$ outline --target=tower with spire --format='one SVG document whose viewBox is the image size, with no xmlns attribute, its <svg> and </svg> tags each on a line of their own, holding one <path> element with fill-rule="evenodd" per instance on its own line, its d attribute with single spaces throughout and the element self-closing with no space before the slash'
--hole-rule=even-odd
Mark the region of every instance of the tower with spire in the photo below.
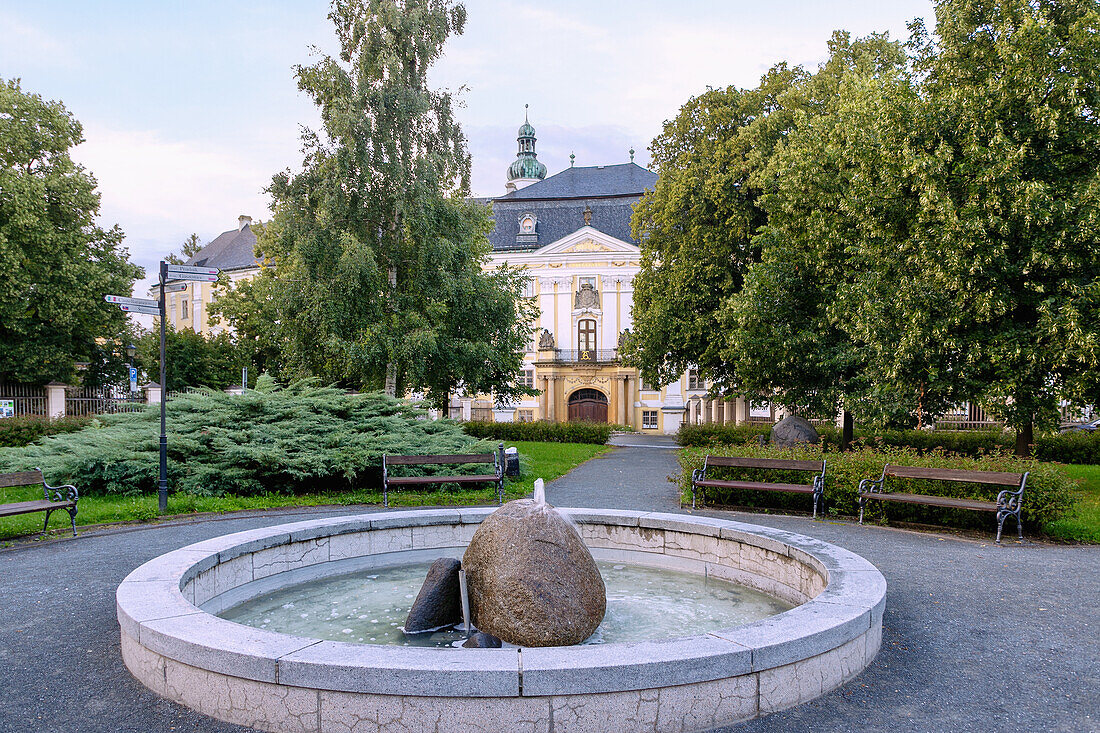
<svg viewBox="0 0 1100 733">
<path fill-rule="evenodd" d="M 508 169 L 508 181 L 506 187 L 508 192 L 516 191 L 544 179 L 547 172 L 546 166 L 537 160 L 535 148 L 536 140 L 535 131 L 529 122 L 527 114 L 528 105 L 525 104 L 525 123 L 519 128 L 517 137 L 518 147 L 517 159 L 512 162 Z"/>
</svg>

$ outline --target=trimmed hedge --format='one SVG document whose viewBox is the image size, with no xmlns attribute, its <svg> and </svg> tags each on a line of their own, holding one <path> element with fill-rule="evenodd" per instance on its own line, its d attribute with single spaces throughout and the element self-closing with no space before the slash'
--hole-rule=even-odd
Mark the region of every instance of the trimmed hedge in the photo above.
<svg viewBox="0 0 1100 733">
<path fill-rule="evenodd" d="M 559 423 L 546 421 L 528 422 L 491 422 L 470 421 L 462 423 L 463 429 L 471 436 L 485 439 L 548 442 L 606 444 L 613 426 L 607 424 L 578 422 Z"/>
<path fill-rule="evenodd" d="M 879 450 L 889 448 L 906 448 L 920 455 L 938 451 L 954 455 L 976 458 L 999 452 L 1014 452 L 1015 438 L 1013 433 L 999 430 L 944 431 L 906 430 L 890 430 L 872 431 L 857 429 L 854 433 L 853 447 Z M 1044 461 L 1073 464 L 1100 464 L 1100 431 L 1094 432 L 1082 431 L 1038 436 L 1034 445 L 1034 457 Z M 770 436 L 771 425 L 683 425 L 678 434 L 680 444 L 686 447 L 698 446 L 755 444 L 759 435 Z M 827 453 L 839 449 L 841 438 L 840 430 L 830 425 L 817 428 Z"/>
<path fill-rule="evenodd" d="M 1100 431 L 1076 431 L 1045 436 L 1040 436 L 1036 439 L 1034 452 L 1038 459 L 1070 464 L 1086 464 L 1091 465 L 1100 464 Z"/>
<path fill-rule="evenodd" d="M 939 468 L 1030 473 L 1023 503 L 1025 524 L 1033 528 L 1061 518 L 1075 505 L 1074 483 L 1055 465 L 1001 453 L 974 458 L 949 455 L 940 450 L 921 454 L 906 448 L 887 447 L 880 450 L 865 448 L 844 453 L 826 452 L 827 465 L 824 503 L 826 515 L 858 516 L 858 485 L 862 479 L 879 477 L 886 463 Z M 992 523 L 989 513 L 883 502 L 870 502 L 864 521 L 900 520 L 960 527 L 989 529 Z M 786 449 L 744 444 L 688 448 L 680 452 L 681 473 L 680 484 L 685 501 L 690 502 L 692 470 L 702 467 L 705 455 L 741 456 L 820 460 L 823 454 L 819 446 L 804 446 Z M 707 503 L 740 506 L 763 507 L 810 512 L 811 506 L 809 496 L 774 492 L 709 489 Z M 890 478 L 888 490 L 964 498 L 994 500 L 1001 487 L 984 485 Z M 707 475 L 719 478 L 775 482 L 810 483 L 810 473 L 771 471 L 757 469 L 711 468 Z"/>
<path fill-rule="evenodd" d="M 45 436 L 74 432 L 88 426 L 93 419 L 89 417 L 65 417 L 53 420 L 43 416 L 21 416 L 0 420 L 0 448 L 15 447 L 22 447 L 28 445 Z"/>
<path fill-rule="evenodd" d="M 714 424 L 692 425 L 684 423 L 679 429 L 677 435 L 678 441 L 682 447 L 717 445 L 739 445 L 751 442 L 755 443 L 760 435 L 766 438 L 770 435 L 771 425 L 760 425 L 746 424 L 742 425 L 724 424 Z"/>
</svg>

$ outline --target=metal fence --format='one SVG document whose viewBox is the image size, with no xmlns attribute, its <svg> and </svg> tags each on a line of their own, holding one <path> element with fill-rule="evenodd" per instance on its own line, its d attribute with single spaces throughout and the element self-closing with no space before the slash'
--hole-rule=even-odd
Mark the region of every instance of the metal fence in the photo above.
<svg viewBox="0 0 1100 733">
<path fill-rule="evenodd" d="M 14 416 L 45 416 L 47 412 L 47 400 L 45 387 L 32 385 L 13 383 L 0 383 L 0 400 L 12 400 L 14 404 Z"/>
<path fill-rule="evenodd" d="M 101 414 L 110 414 L 140 411 L 145 403 L 144 397 L 138 395 L 134 396 L 116 387 L 66 387 L 65 412 L 66 416 L 91 416 Z"/>
</svg>

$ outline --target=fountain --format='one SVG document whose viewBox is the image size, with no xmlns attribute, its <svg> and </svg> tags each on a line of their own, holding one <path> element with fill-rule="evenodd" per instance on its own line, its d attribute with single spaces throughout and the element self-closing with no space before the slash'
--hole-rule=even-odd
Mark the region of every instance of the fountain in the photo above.
<svg viewBox="0 0 1100 733">
<path fill-rule="evenodd" d="M 539 730 L 697 730 L 756 717 L 818 697 L 855 676 L 875 657 L 880 641 L 886 582 L 872 565 L 856 555 L 813 538 L 737 522 L 691 516 L 628 511 L 564 509 L 607 578 L 608 615 L 597 634 L 574 646 L 505 645 L 501 648 L 453 649 L 465 635 L 463 627 L 434 647 L 407 645 L 400 631 L 381 639 L 407 609 L 429 562 L 462 556 L 491 514 L 489 509 L 441 509 L 391 512 L 301 522 L 218 537 L 161 556 L 136 569 L 120 584 L 116 597 L 124 663 L 137 678 L 160 695 L 217 718 L 269 731 L 431 729 L 443 718 L 452 729 L 515 730 L 520 721 Z M 296 625 L 308 584 L 348 582 L 389 592 L 378 611 L 406 604 L 391 621 L 360 608 L 361 622 L 379 630 L 375 641 L 341 615 L 327 632 Z M 661 632 L 627 641 L 613 633 L 618 598 L 648 583 L 646 573 L 669 573 L 671 591 L 640 597 L 645 611 L 666 604 L 678 623 L 662 620 L 621 625 Z M 756 617 L 676 613 L 710 592 L 725 594 L 728 582 L 748 587 L 776 606 Z M 246 625 L 222 617 L 264 601 L 290 619 L 281 631 L 264 611 Z M 468 577 L 473 625 L 477 626 L 477 581 Z M 536 490 L 533 511 L 546 499 Z M 393 580 L 405 572 L 406 586 Z"/>
</svg>

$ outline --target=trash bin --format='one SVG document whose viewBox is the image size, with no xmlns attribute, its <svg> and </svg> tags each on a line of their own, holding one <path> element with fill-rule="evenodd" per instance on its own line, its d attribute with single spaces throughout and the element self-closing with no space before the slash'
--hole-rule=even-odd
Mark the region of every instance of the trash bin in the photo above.
<svg viewBox="0 0 1100 733">
<path fill-rule="evenodd" d="M 520 475 L 520 467 L 517 447 L 509 447 L 505 449 L 505 475 L 512 478 L 518 478 Z"/>
</svg>

